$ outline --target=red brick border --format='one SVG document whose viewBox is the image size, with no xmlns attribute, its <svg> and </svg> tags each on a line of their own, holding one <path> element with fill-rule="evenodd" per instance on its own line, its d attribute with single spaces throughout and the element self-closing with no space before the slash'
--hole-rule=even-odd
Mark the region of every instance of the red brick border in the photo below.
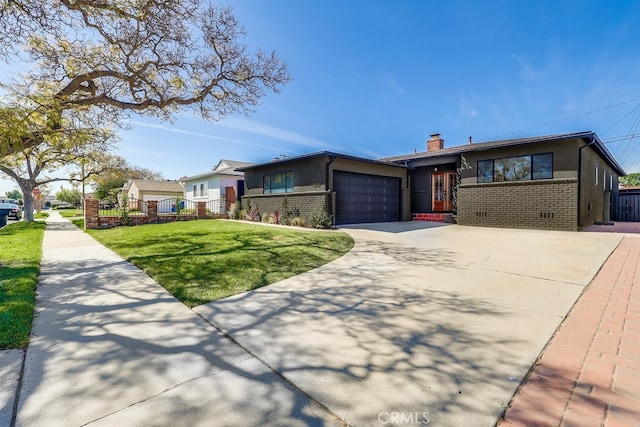
<svg viewBox="0 0 640 427">
<path fill-rule="evenodd" d="M 533 369 L 530 375 L 516 394 L 498 425 L 505 426 L 640 426 L 640 236 L 625 236 L 622 241 L 584 292 L 559 328 Z"/>
</svg>

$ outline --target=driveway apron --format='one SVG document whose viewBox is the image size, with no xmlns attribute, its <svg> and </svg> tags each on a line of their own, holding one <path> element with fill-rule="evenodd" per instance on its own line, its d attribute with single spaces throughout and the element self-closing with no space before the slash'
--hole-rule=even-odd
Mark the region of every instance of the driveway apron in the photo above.
<svg viewBox="0 0 640 427">
<path fill-rule="evenodd" d="M 194 309 L 347 423 L 364 426 L 387 425 L 489 426 L 495 424 L 520 383 L 568 311 L 623 236 L 613 234 L 494 229 L 457 226 L 435 227 L 429 224 L 397 223 L 344 228 L 357 242 L 352 252 L 320 268 L 260 289 L 198 307 Z"/>
<path fill-rule="evenodd" d="M 177 300 L 141 271 L 119 257 L 54 212 L 49 218 L 44 238 L 41 272 L 32 337 L 27 351 L 16 423 L 20 426 L 39 426 L 124 425 L 128 426 L 261 425 L 331 425 L 339 423 L 334 417 L 254 357 L 225 337 L 207 322 Z"/>
</svg>

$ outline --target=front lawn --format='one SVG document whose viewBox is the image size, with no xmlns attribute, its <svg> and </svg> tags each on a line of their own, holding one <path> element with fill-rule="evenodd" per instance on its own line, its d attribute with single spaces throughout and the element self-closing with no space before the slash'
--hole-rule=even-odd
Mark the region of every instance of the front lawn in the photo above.
<svg viewBox="0 0 640 427">
<path fill-rule="evenodd" d="M 84 214 L 82 209 L 60 209 L 56 211 L 64 218 L 83 217 Z"/>
<path fill-rule="evenodd" d="M 45 226 L 43 222 L 27 222 L 21 221 L 7 226 L 0 230 L 0 349 L 12 349 L 23 348 L 28 344 L 35 302 L 35 291 L 42 252 L 42 242 Z"/>
<path fill-rule="evenodd" d="M 119 227 L 106 230 L 86 230 L 96 239 L 147 273 L 185 304 L 191 307 L 267 285 L 310 270 L 340 257 L 352 248 L 353 240 L 346 233 L 336 232 L 302 231 L 222 220 L 198 220 L 129 227 Z"/>
</svg>

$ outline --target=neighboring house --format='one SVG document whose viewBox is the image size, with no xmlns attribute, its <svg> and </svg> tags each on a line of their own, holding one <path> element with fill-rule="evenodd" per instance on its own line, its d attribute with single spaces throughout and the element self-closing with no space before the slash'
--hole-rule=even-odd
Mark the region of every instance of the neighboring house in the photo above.
<svg viewBox="0 0 640 427">
<path fill-rule="evenodd" d="M 478 143 L 446 148 L 439 134 L 433 134 L 427 144 L 428 151 L 383 159 L 408 166 L 411 179 L 411 206 L 415 218 L 434 219 L 433 214 L 455 214 L 457 224 L 499 227 L 568 230 L 574 231 L 597 222 L 610 222 L 612 206 L 618 194 L 618 180 L 625 172 L 595 133 L 584 132 Z"/>
<path fill-rule="evenodd" d="M 311 154 L 277 160 L 267 163 L 240 168 L 245 174 L 245 195 L 242 200 L 245 207 L 250 203 L 252 207 L 257 207 L 262 215 L 278 212 L 282 214 L 284 210 L 298 211 L 308 225 L 314 212 L 321 210 L 327 212 L 338 225 L 343 224 L 407 220 L 411 219 L 407 173 L 405 166 L 329 152 L 319 152 Z"/>
<path fill-rule="evenodd" d="M 185 198 L 189 200 L 207 202 L 209 210 L 213 213 L 226 213 L 230 208 L 231 204 L 236 202 L 244 193 L 244 173 L 235 169 L 254 165 L 251 163 L 229 160 L 221 160 L 211 171 L 189 177 L 184 177 L 180 179 L 184 184 Z"/>
<path fill-rule="evenodd" d="M 138 201 L 146 202 L 151 201 L 161 201 L 171 199 L 184 198 L 184 187 L 181 182 L 170 180 L 155 181 L 149 180 L 142 180 L 134 179 L 126 183 L 122 189 L 122 193 L 127 195 L 129 207 L 132 209 L 141 209 L 142 204 Z M 158 205 L 158 213 L 167 213 L 171 212 L 171 203 Z"/>
</svg>

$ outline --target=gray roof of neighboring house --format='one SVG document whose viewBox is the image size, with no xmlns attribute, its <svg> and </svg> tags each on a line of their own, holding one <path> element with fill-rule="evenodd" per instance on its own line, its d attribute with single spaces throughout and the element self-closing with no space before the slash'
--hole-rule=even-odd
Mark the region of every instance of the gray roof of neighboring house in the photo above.
<svg viewBox="0 0 640 427">
<path fill-rule="evenodd" d="M 169 192 L 184 192 L 184 186 L 180 182 L 171 180 L 159 181 L 145 180 L 141 180 L 135 179 L 125 184 L 123 188 L 129 189 L 134 182 L 139 191 L 143 191 L 148 192 L 152 191 Z"/>
<path fill-rule="evenodd" d="M 496 148 L 536 143 L 559 141 L 577 138 L 582 138 L 588 140 L 587 144 L 593 144 L 593 147 L 605 161 L 621 175 L 626 175 L 625 171 L 595 133 L 591 131 L 560 134 L 503 140 L 466 144 L 453 147 L 440 149 L 429 152 L 422 152 L 385 158 L 381 160 L 393 162 L 402 162 L 420 159 L 462 154 L 467 152 L 484 151 Z"/>
<path fill-rule="evenodd" d="M 205 178 L 216 175 L 222 175 L 237 176 L 241 177 L 244 175 L 242 171 L 238 171 L 235 169 L 254 165 L 254 163 L 245 162 L 230 160 L 223 159 L 210 171 L 199 174 L 192 176 L 179 178 L 181 182 L 200 179 Z"/>
<path fill-rule="evenodd" d="M 303 155 L 283 158 L 285 159 L 275 159 L 272 161 L 259 164 L 255 164 L 251 166 L 239 168 L 239 170 L 243 171 L 270 165 L 277 164 L 287 163 L 317 157 L 327 156 L 330 157 L 335 157 L 363 162 L 387 165 L 388 166 L 403 167 L 405 166 L 383 160 L 374 160 L 327 151 L 322 151 Z"/>
</svg>

